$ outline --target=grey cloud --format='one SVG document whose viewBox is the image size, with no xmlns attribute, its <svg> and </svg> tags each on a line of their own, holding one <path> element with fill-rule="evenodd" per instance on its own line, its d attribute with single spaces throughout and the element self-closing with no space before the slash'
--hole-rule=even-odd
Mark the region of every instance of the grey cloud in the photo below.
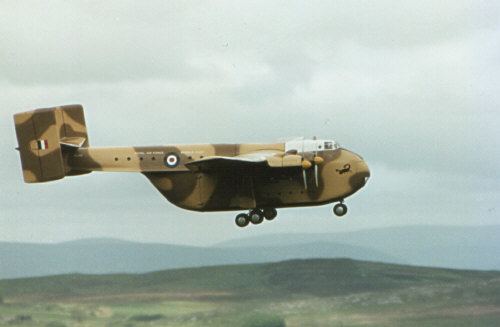
<svg viewBox="0 0 500 327">
<path fill-rule="evenodd" d="M 293 56 L 302 51 L 315 48 L 327 52 L 349 42 L 376 48 L 407 47 L 435 44 L 446 40 L 466 38 L 471 30 L 494 28 L 499 21 L 498 8 L 493 3 L 460 1 L 436 2 L 391 1 L 377 2 L 368 1 L 312 2 L 239 3 L 229 2 L 215 6 L 202 2 L 170 2 L 158 1 L 139 4 L 135 2 L 95 2 L 73 3 L 55 1 L 51 6 L 44 3 L 3 3 L 0 48 L 1 78 L 13 83 L 68 83 L 131 80 L 155 78 L 172 79 L 186 78 L 193 81 L 207 70 L 190 64 L 199 54 L 214 53 L 218 55 L 229 53 L 256 62 L 270 59 L 277 70 L 284 65 L 297 68 L 306 66 L 312 60 L 304 56 Z"/>
</svg>

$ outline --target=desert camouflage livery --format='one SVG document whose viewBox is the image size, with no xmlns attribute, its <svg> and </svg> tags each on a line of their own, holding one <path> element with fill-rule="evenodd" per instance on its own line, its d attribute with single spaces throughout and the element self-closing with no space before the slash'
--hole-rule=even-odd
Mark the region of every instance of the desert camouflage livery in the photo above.
<svg viewBox="0 0 500 327">
<path fill-rule="evenodd" d="M 342 217 L 348 209 L 342 201 L 364 186 L 370 175 L 367 165 L 359 155 L 340 147 L 332 140 L 296 140 L 282 143 L 260 144 L 219 144 L 175 145 L 136 147 L 90 147 L 82 105 L 68 105 L 42 109 L 15 114 L 14 118 L 24 179 L 28 183 L 38 183 L 60 179 L 66 176 L 86 174 L 95 171 L 124 172 L 138 172 L 144 174 L 157 189 L 172 203 L 184 209 L 203 211 L 249 210 L 249 214 L 243 213 L 236 217 L 236 224 L 242 227 L 251 222 L 258 225 L 265 218 L 270 220 L 276 217 L 276 208 L 319 205 L 335 202 L 339 202 L 334 208 L 334 213 Z"/>
</svg>

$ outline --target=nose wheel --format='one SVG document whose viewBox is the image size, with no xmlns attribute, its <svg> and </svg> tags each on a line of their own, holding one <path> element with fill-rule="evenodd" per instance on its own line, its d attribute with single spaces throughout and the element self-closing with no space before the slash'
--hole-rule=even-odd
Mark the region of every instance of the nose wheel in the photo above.
<svg viewBox="0 0 500 327">
<path fill-rule="evenodd" d="M 243 213 L 238 214 L 235 219 L 235 222 L 238 227 L 246 227 L 251 223 L 255 225 L 261 224 L 265 219 L 270 221 L 277 217 L 277 212 L 275 208 L 271 208 L 257 209 L 259 208 L 250 210 L 248 214 Z"/>
<path fill-rule="evenodd" d="M 345 215 L 347 213 L 348 209 L 346 205 L 342 202 L 337 204 L 333 207 L 333 212 L 336 216 L 341 217 Z"/>
</svg>

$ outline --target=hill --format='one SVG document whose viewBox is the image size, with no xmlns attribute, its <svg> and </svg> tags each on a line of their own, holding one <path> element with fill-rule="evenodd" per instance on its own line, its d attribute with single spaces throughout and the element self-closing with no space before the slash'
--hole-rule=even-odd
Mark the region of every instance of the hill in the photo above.
<svg viewBox="0 0 500 327">
<path fill-rule="evenodd" d="M 500 271 L 471 271 L 407 266 L 340 259 L 310 259 L 261 264 L 220 266 L 170 270 L 144 274 L 88 275 L 74 274 L 0 281 L 0 291 L 3 295 L 4 304 L 0 306 L 0 324 L 23 325 L 27 320 L 36 325 L 68 326 L 72 325 L 113 326 L 300 326 L 308 325 L 323 326 L 355 326 L 366 325 L 389 326 L 494 326 L 500 317 Z"/>
<path fill-rule="evenodd" d="M 444 267 L 461 269 L 500 270 L 500 226 L 404 226 L 396 227 L 362 230 L 358 231 L 321 234 L 294 234 L 266 235 L 232 240 L 216 244 L 219 247 L 244 247 L 257 244 L 261 246 L 296 246 L 303 243 L 326 241 L 333 241 L 348 245 L 358 245 L 384 253 L 394 258 L 391 262 L 423 266 Z"/>
<path fill-rule="evenodd" d="M 40 244 L 0 242 L 0 279 L 72 273 L 102 274 L 113 273 L 140 273 L 165 269 L 235 264 L 272 262 L 293 259 L 320 258 L 337 258 L 341 257 L 382 262 L 462 269 L 491 270 L 500 270 L 500 226 L 470 227 L 436 226 L 407 226 L 339 233 L 317 234 L 294 234 L 264 235 L 233 240 L 217 244 L 211 247 L 200 247 L 150 243 L 141 243 L 112 239 L 86 239 L 56 244 Z"/>
<path fill-rule="evenodd" d="M 0 281 L 0 288 L 5 296 L 54 297 L 73 297 L 117 294 L 187 292 L 226 292 L 230 294 L 283 297 L 293 294 L 304 294 L 320 296 L 333 295 L 370 291 L 381 291 L 414 286 L 433 284 L 473 283 L 478 281 L 499 279 L 500 275 L 499 271 L 470 271 L 409 266 L 359 261 L 348 259 L 305 259 L 263 264 L 248 264 L 178 269 L 140 274 L 125 274 L 93 275 L 73 274 L 32 278 L 25 278 Z"/>
<path fill-rule="evenodd" d="M 0 243 L 0 279 L 72 273 L 104 274 L 109 273 L 138 273 L 166 269 L 232 264 L 270 262 L 298 258 L 325 258 L 348 257 L 361 260 L 374 260 L 395 263 L 396 259 L 375 250 L 355 245 L 345 245 L 340 243 L 328 241 L 312 241 L 296 246 L 280 245 L 263 247 L 253 246 L 247 249 L 235 248 L 197 247 L 150 243 L 140 243 L 109 239 L 88 239 L 55 244 Z"/>
</svg>

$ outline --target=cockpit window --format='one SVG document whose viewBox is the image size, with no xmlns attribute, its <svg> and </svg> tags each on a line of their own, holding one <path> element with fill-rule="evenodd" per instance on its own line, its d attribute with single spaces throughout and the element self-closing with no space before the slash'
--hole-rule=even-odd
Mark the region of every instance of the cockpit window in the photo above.
<svg viewBox="0 0 500 327">
<path fill-rule="evenodd" d="M 332 140 L 313 140 L 302 139 L 298 140 L 287 141 L 285 144 L 285 153 L 289 154 L 296 153 L 303 153 L 319 151 L 332 151 L 337 149 L 340 147 L 336 141 Z"/>
</svg>

